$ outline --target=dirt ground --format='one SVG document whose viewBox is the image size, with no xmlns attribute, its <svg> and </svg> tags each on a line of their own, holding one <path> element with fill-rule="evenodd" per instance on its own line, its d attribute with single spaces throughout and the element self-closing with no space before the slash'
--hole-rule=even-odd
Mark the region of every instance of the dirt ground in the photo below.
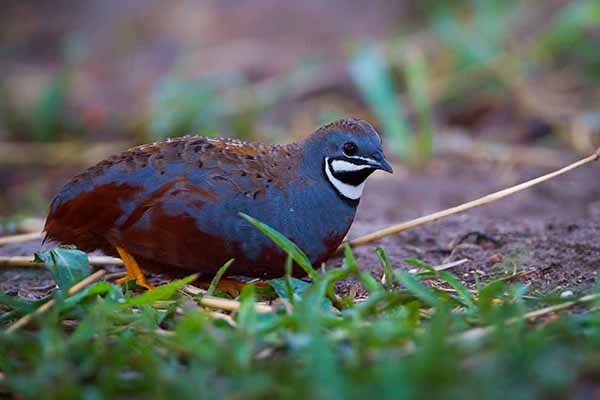
<svg viewBox="0 0 600 400">
<path fill-rule="evenodd" d="M 478 209 L 384 239 L 377 243 L 385 248 L 394 266 L 407 269 L 413 268 L 402 261 L 407 257 L 420 259 L 434 266 L 466 258 L 468 262 L 451 270 L 469 285 L 474 285 L 476 275 L 484 281 L 515 272 L 522 274 L 514 279 L 529 285 L 531 294 L 548 293 L 561 293 L 570 289 L 576 294 L 589 292 L 593 287 L 600 264 L 600 187 L 598 183 L 600 164 L 596 163 L 572 172 L 511 197 Z M 369 180 L 350 237 L 356 237 L 387 226 L 459 204 L 548 172 L 538 168 L 520 168 L 496 163 L 476 162 L 450 158 L 433 162 L 426 170 L 416 173 L 398 166 L 393 177 L 376 175 Z M 36 268 L 3 268 L 0 272 L 0 291 L 28 298 L 40 297 L 53 287 L 49 275 Z M 354 250 L 360 265 L 378 277 L 383 274 L 372 244 Z M 0 247 L 0 255 L 30 255 L 40 247 L 38 241 Z M 350 279 L 338 288 L 345 293 L 353 283 Z M 338 256 L 328 262 L 330 266 L 340 265 L 342 259 Z"/>
</svg>

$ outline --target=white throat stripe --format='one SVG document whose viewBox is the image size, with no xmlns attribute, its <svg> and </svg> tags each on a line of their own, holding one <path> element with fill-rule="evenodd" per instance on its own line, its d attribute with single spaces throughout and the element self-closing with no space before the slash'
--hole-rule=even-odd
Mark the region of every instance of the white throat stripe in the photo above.
<svg viewBox="0 0 600 400">
<path fill-rule="evenodd" d="M 351 185 L 343 182 L 336 178 L 331 172 L 329 162 L 329 158 L 325 158 L 325 172 L 327 177 L 330 182 L 339 193 L 343 196 L 349 199 L 353 200 L 357 200 L 361 197 L 365 183 L 365 181 L 356 186 Z M 350 164 L 356 167 L 361 167 L 350 163 L 344 162 L 346 164 Z M 336 172 L 341 172 L 345 170 L 336 170 Z M 335 160 L 331 163 L 333 164 L 339 160 Z"/>
<path fill-rule="evenodd" d="M 373 166 L 364 164 L 355 164 L 347 161 L 341 160 L 335 160 L 331 161 L 331 166 L 334 172 L 346 172 L 359 171 L 365 169 L 373 169 Z"/>
</svg>

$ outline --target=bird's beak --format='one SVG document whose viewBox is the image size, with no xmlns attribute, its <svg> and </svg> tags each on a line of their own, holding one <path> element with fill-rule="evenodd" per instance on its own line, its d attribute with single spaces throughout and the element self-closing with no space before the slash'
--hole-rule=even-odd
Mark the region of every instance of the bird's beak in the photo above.
<svg viewBox="0 0 600 400">
<path fill-rule="evenodd" d="M 376 169 L 382 170 L 387 172 L 393 174 L 393 169 L 389 162 L 385 159 L 385 157 L 382 152 L 379 156 L 378 154 L 377 160 L 373 160 L 373 162 L 369 164 L 371 165 Z"/>
</svg>

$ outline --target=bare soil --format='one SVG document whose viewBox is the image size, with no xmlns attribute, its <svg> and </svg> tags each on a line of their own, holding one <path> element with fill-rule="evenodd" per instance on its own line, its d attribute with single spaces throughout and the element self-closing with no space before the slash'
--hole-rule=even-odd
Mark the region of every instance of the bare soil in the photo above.
<svg viewBox="0 0 600 400">
<path fill-rule="evenodd" d="M 589 292 L 593 287 L 600 264 L 600 163 L 580 169 L 511 197 L 481 208 L 384 239 L 379 242 L 354 249 L 361 267 L 381 278 L 382 271 L 373 248 L 377 245 L 384 247 L 395 267 L 409 269 L 413 267 L 404 262 L 404 258 L 417 258 L 434 266 L 466 258 L 470 261 L 452 269 L 467 285 L 472 286 L 477 276 L 484 281 L 514 273 L 518 274 L 514 279 L 530 286 L 530 293 L 559 293 L 570 289 L 576 294 Z M 465 161 L 460 159 L 435 160 L 426 170 L 416 173 L 397 167 L 394 177 L 375 175 L 368 183 L 350 237 L 356 237 L 388 226 L 458 204 L 548 172 L 537 168 L 515 168 L 494 163 Z M 38 298 L 52 289 L 52 282 L 47 273 L 37 268 L 3 268 L 0 272 L 0 291 L 28 298 Z M 38 241 L 0 247 L 0 255 L 30 255 L 40 247 Z M 350 279 L 339 286 L 340 292 L 345 292 L 356 283 Z M 329 261 L 330 266 L 339 266 L 342 258 L 338 256 Z M 161 276 L 154 276 L 153 280 L 161 280 Z"/>
</svg>

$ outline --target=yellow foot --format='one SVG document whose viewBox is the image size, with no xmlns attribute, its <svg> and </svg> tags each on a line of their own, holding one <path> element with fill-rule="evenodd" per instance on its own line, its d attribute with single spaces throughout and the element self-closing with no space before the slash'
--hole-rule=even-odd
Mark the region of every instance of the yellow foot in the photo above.
<svg viewBox="0 0 600 400">
<path fill-rule="evenodd" d="M 117 250 L 122 260 L 127 271 L 127 275 L 125 277 L 119 278 L 116 282 L 121 285 L 131 280 L 135 280 L 136 284 L 149 290 L 153 290 L 155 287 L 147 282 L 145 277 L 141 269 L 131 254 L 128 253 L 124 248 L 116 247 Z"/>
</svg>

